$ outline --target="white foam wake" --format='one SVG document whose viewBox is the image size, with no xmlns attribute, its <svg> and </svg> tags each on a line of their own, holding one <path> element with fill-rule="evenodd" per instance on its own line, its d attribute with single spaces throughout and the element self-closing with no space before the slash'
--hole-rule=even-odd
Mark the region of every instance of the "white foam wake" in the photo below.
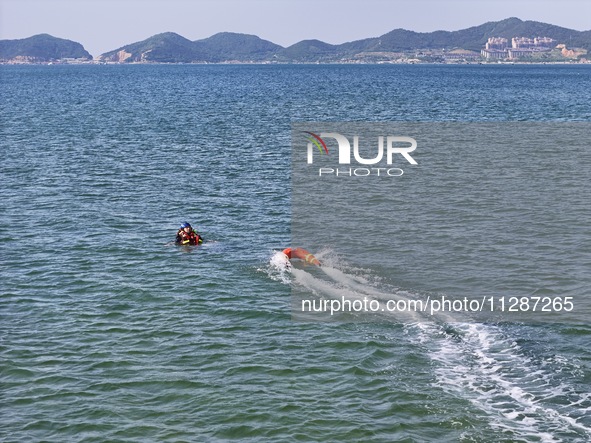
<svg viewBox="0 0 591 443">
<path fill-rule="evenodd" d="M 415 322 L 407 326 L 419 344 L 426 349 L 433 362 L 437 388 L 467 400 L 487 417 L 490 427 L 509 438 L 549 442 L 562 441 L 564 437 L 578 441 L 591 440 L 591 426 L 587 417 L 591 409 L 591 393 L 578 392 L 567 377 L 555 374 L 556 364 L 567 360 L 553 354 L 553 361 L 537 360 L 528 355 L 511 336 L 519 332 L 519 328 L 509 329 L 489 324 L 449 323 L 449 318 L 429 316 L 423 313 L 411 313 L 403 318 L 388 312 L 380 314 L 384 320 L 402 320 Z M 421 295 L 375 283 L 375 279 L 369 273 L 354 275 L 326 265 L 319 269 L 314 267 L 299 267 L 297 265 L 285 270 L 292 275 L 291 283 L 305 288 L 319 298 L 336 299 L 343 297 L 351 301 L 366 298 L 379 301 L 415 299 Z M 450 328 L 455 332 L 449 335 Z"/>
<path fill-rule="evenodd" d="M 287 256 L 280 251 L 275 251 L 272 255 L 269 260 L 268 266 L 261 270 L 267 273 L 270 278 L 276 281 L 279 281 L 285 284 L 291 284 L 291 279 L 290 275 L 291 271 L 291 264 Z"/>
<path fill-rule="evenodd" d="M 563 436 L 575 437 L 585 441 L 591 437 L 591 428 L 582 421 L 587 415 L 591 406 L 591 394 L 578 392 L 563 377 L 557 377 L 551 366 L 527 356 L 523 349 L 498 326 L 481 324 L 457 324 L 451 325 L 458 335 L 441 339 L 441 327 L 427 324 L 418 324 L 410 327 L 420 331 L 421 340 L 429 349 L 431 359 L 437 363 L 435 371 L 438 387 L 467 400 L 487 415 L 491 427 L 508 436 L 547 442 L 562 441 Z M 436 333 L 440 339 L 434 340 Z"/>
</svg>

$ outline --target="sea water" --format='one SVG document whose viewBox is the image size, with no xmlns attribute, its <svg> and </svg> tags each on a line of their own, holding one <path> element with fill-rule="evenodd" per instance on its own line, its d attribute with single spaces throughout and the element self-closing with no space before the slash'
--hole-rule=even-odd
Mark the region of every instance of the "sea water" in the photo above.
<svg viewBox="0 0 591 443">
<path fill-rule="evenodd" d="M 321 293 L 383 294 L 386 287 L 395 287 L 398 295 L 421 293 L 436 284 L 453 293 L 439 273 L 436 281 L 402 266 L 397 272 L 335 255 L 330 246 L 315 252 L 327 265 L 321 280 L 317 271 L 297 264 L 290 270 L 276 266 L 272 256 L 290 244 L 291 171 L 290 124 L 301 121 L 524 122 L 591 122 L 591 68 L 587 66 L 435 66 L 265 65 L 253 66 L 153 65 L 63 66 L 0 66 L 0 387 L 0 438 L 4 441 L 349 441 L 583 441 L 591 439 L 591 329 L 585 322 L 564 324 L 405 322 L 296 322 L 291 319 L 290 289 L 293 283 Z M 560 228 L 576 233 L 565 253 L 574 272 L 552 282 L 552 292 L 589 296 L 590 254 L 589 180 L 570 180 L 567 173 L 550 186 L 580 197 L 576 219 L 556 210 L 560 222 L 541 224 L 534 235 L 552 239 Z M 459 236 L 453 244 L 435 238 L 422 240 L 422 245 L 452 263 L 467 259 Z M 176 247 L 171 243 L 181 222 L 190 221 L 207 242 L 196 248 Z M 515 263 L 492 267 L 486 278 L 508 280 L 515 265 L 529 259 L 518 254 Z M 515 277 L 515 288 L 524 281 L 544 281 L 533 262 Z M 575 173 L 591 169 L 589 150 L 576 153 Z M 462 282 L 474 292 L 491 293 L 476 277 Z M 426 213 L 437 211 L 442 201 L 423 197 Z M 528 157 L 528 167 L 544 169 L 545 156 Z M 506 190 L 503 180 L 493 182 L 501 196 Z M 416 251 L 400 249 L 391 254 L 416 256 Z M 357 232 L 354 242 L 362 246 L 364 232 Z M 474 161 L 488 153 L 474 150 Z"/>
</svg>

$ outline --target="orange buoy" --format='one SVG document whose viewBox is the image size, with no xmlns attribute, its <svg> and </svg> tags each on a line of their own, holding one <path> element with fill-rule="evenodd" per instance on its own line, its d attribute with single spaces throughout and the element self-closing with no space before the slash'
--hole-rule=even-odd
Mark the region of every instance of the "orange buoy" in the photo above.
<svg viewBox="0 0 591 443">
<path fill-rule="evenodd" d="M 296 258 L 300 259 L 304 261 L 308 264 L 320 266 L 320 263 L 316 257 L 308 251 L 302 248 L 287 248 L 282 251 L 289 259 Z"/>
</svg>

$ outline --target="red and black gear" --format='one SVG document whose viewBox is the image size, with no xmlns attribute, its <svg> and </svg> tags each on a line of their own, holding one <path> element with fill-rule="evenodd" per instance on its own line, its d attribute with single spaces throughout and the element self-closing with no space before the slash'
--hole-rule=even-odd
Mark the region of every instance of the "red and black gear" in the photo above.
<svg viewBox="0 0 591 443">
<path fill-rule="evenodd" d="M 180 229 L 177 233 L 176 238 L 176 243 L 184 245 L 200 245 L 203 241 L 200 235 L 196 233 L 193 229 L 187 233 L 184 229 Z"/>
</svg>

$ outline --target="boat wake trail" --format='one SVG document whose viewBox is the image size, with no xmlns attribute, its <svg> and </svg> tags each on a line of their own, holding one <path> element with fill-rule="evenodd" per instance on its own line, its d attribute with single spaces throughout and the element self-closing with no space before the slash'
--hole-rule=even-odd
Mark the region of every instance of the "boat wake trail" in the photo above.
<svg viewBox="0 0 591 443">
<path fill-rule="evenodd" d="M 566 438 L 578 441 L 588 441 L 591 436 L 591 394 L 577 389 L 569 380 L 578 369 L 576 365 L 554 354 L 549 356 L 536 356 L 516 342 L 516 336 L 532 334 L 523 326 L 501 326 L 482 324 L 456 324 L 450 325 L 455 331 L 454 337 L 446 336 L 438 340 L 432 340 L 435 335 L 440 333 L 440 328 L 432 324 L 417 324 L 411 326 L 429 350 L 431 359 L 437 363 L 435 373 L 439 388 L 468 400 L 487 415 L 490 426 L 509 438 L 533 439 L 550 442 L 561 441 Z M 541 347 L 533 341 L 532 348 Z"/>
<path fill-rule="evenodd" d="M 431 316 L 422 312 L 414 312 L 402 317 L 386 311 L 379 314 L 379 321 L 404 322 L 409 336 L 413 338 L 411 342 L 428 354 L 433 364 L 434 387 L 472 405 L 475 414 L 483 417 L 494 432 L 510 440 L 555 442 L 560 441 L 591 441 L 591 393 L 578 388 L 576 380 L 582 378 L 582 371 L 576 363 L 544 349 L 544 342 L 540 340 L 540 331 L 532 327 L 508 324 L 460 323 L 441 316 Z M 321 299 L 376 300 L 383 302 L 389 300 L 415 300 L 423 295 L 391 287 L 372 275 L 370 271 L 357 269 L 353 272 L 338 269 L 338 265 L 327 266 L 323 260 L 323 268 L 283 265 L 285 283 L 297 285 Z M 543 330 L 552 337 L 553 331 Z M 561 342 L 556 336 L 551 339 Z"/>
<path fill-rule="evenodd" d="M 285 284 L 290 284 L 292 280 L 291 277 L 291 271 L 292 267 L 290 262 L 288 258 L 280 251 L 275 251 L 269 260 L 269 263 L 267 267 L 260 270 L 266 272 L 269 277 L 273 280 L 281 282 Z"/>
</svg>

